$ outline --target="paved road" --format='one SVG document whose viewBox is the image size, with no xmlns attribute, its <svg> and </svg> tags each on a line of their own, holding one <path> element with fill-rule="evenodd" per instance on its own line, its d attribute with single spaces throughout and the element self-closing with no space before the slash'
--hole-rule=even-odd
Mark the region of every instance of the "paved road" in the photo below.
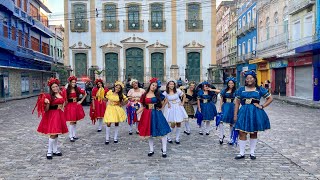
<svg viewBox="0 0 320 180">
<path fill-rule="evenodd" d="M 40 120 L 36 116 L 31 114 L 36 98 L 24 99 L 26 100 L 13 101 L 6 104 L 0 104 L 0 178 L 9 179 L 156 179 L 276 179 L 320 179 L 320 165 L 319 130 L 318 126 L 320 110 L 303 108 L 280 103 L 275 101 L 267 110 L 271 120 L 272 129 L 261 134 L 256 153 L 258 159 L 254 161 L 248 159 L 237 161 L 233 159 L 239 149 L 225 144 L 220 147 L 216 132 L 206 136 L 199 136 L 195 130 L 191 136 L 182 135 L 180 145 L 170 144 L 168 148 L 168 159 L 161 158 L 160 141 L 156 141 L 155 153 L 154 157 L 147 157 L 148 149 L 148 143 L 135 135 L 131 136 L 127 135 L 127 127 L 125 123 L 121 124 L 119 144 L 104 145 L 105 131 L 97 134 L 96 127 L 92 125 L 88 117 L 78 124 L 78 135 L 80 139 L 74 143 L 70 143 L 66 134 L 60 138 L 60 146 L 63 153 L 63 157 L 55 157 L 50 161 L 45 158 L 48 138 L 39 134 L 35 131 Z M 197 129 L 194 122 L 192 128 Z"/>
</svg>

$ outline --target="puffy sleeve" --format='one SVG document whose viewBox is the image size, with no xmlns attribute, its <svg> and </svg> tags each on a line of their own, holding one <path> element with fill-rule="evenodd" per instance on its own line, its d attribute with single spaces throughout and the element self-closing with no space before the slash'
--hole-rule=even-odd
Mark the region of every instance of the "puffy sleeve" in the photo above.
<svg viewBox="0 0 320 180">
<path fill-rule="evenodd" d="M 106 94 L 106 98 L 109 99 L 109 97 L 113 94 L 112 90 L 109 90 Z"/>
<path fill-rule="evenodd" d="M 259 92 L 261 97 L 267 98 L 271 96 L 271 95 L 266 88 L 262 87 L 261 86 Z"/>
<path fill-rule="evenodd" d="M 127 94 L 128 97 L 132 96 L 133 90 L 134 89 L 130 89 Z"/>
<path fill-rule="evenodd" d="M 225 97 L 226 89 L 223 89 L 220 93 L 221 97 Z"/>
<path fill-rule="evenodd" d="M 128 97 L 127 96 L 123 94 L 123 101 L 128 101 Z"/>
<path fill-rule="evenodd" d="M 82 94 L 84 95 L 85 93 L 86 92 L 79 87 L 77 87 L 78 91 Z"/>
<path fill-rule="evenodd" d="M 98 89 L 99 88 L 94 87 L 96 88 L 93 88 L 92 93 L 92 97 L 95 97 L 97 93 Z"/>
<path fill-rule="evenodd" d="M 145 90 L 141 88 L 141 94 L 144 94 L 146 91 Z"/>
<path fill-rule="evenodd" d="M 201 90 L 200 89 L 197 93 L 197 99 L 201 99 L 203 94 L 203 91 Z"/>
<path fill-rule="evenodd" d="M 167 98 L 167 92 L 165 91 L 161 94 L 166 98 Z"/>
<path fill-rule="evenodd" d="M 241 87 L 237 89 L 235 93 L 235 98 L 240 99 L 241 99 L 242 87 Z"/>
<path fill-rule="evenodd" d="M 105 96 L 109 90 L 106 86 L 104 89 L 105 91 Z"/>
<path fill-rule="evenodd" d="M 177 88 L 177 92 L 180 97 L 184 95 L 182 94 L 184 94 L 182 90 L 178 89 Z"/>
</svg>

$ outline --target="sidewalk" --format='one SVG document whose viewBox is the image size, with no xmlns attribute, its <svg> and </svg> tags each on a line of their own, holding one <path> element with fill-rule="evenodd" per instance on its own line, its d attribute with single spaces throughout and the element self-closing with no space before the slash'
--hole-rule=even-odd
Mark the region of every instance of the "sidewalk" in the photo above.
<svg viewBox="0 0 320 180">
<path fill-rule="evenodd" d="M 301 99 L 295 97 L 291 97 L 281 96 L 280 97 L 276 95 L 275 95 L 272 97 L 276 100 L 281 101 L 286 103 L 295 105 L 309 108 L 320 109 L 320 101 L 315 101 L 311 100 Z"/>
</svg>

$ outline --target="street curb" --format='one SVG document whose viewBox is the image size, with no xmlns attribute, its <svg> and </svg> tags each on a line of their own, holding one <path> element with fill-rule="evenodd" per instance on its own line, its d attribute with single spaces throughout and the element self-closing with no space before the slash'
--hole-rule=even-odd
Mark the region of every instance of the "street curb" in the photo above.
<svg viewBox="0 0 320 180">
<path fill-rule="evenodd" d="M 286 99 L 282 99 L 280 98 L 274 97 L 275 100 L 283 102 L 289 104 L 303 107 L 315 109 L 320 109 L 320 105 L 318 106 L 314 104 L 307 104 L 291 101 Z"/>
<path fill-rule="evenodd" d="M 23 96 L 12 98 L 4 99 L 0 99 L 0 104 L 3 103 L 4 103 L 15 100 L 21 100 L 25 99 L 39 96 L 39 94 L 33 94 L 35 95 Z"/>
</svg>

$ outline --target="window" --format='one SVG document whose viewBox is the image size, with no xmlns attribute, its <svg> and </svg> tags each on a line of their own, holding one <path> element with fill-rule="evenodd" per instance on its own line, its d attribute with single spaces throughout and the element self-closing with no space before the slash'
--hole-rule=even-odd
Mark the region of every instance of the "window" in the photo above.
<svg viewBox="0 0 320 180">
<path fill-rule="evenodd" d="M 242 19 L 242 26 L 243 28 L 246 24 L 246 16 L 244 15 Z"/>
<path fill-rule="evenodd" d="M 250 10 L 247 14 L 248 19 L 247 17 L 247 23 L 249 24 L 251 20 L 251 12 Z"/>
<path fill-rule="evenodd" d="M 140 29 L 142 25 L 142 23 L 140 21 L 140 6 L 137 4 L 130 4 L 128 7 L 128 13 L 127 17 L 128 15 L 127 29 L 130 30 L 140 30 Z"/>
<path fill-rule="evenodd" d="M 270 37 L 270 19 L 271 18 L 267 17 L 266 22 L 266 39 L 268 40 Z"/>
<path fill-rule="evenodd" d="M 42 53 L 48 55 L 49 55 L 49 45 L 47 43 L 43 42 L 42 43 Z"/>
<path fill-rule="evenodd" d="M 301 34 L 301 28 L 300 21 L 297 21 L 293 23 L 292 32 L 292 40 L 295 41 L 300 39 L 301 35 L 300 32 Z"/>
<path fill-rule="evenodd" d="M 104 31 L 118 31 L 119 29 L 119 24 L 117 20 L 117 8 L 116 4 L 105 4 L 104 7 L 104 16 L 105 20 L 103 24 L 102 29 Z"/>
<path fill-rule="evenodd" d="M 313 22 L 313 17 L 312 15 L 310 16 L 305 17 L 304 22 L 304 30 L 303 37 L 308 37 L 312 36 Z"/>
<path fill-rule="evenodd" d="M 30 16 L 31 16 L 36 19 L 39 20 L 40 20 L 39 14 L 39 10 L 33 5 L 30 3 Z"/>
<path fill-rule="evenodd" d="M 151 7 L 151 15 L 150 13 L 151 19 L 151 23 L 149 24 L 150 30 L 162 30 L 164 29 L 163 12 L 163 5 L 159 3 L 154 3 L 150 5 Z"/>
<path fill-rule="evenodd" d="M 44 25 L 48 27 L 48 18 L 45 14 L 41 13 L 40 14 L 40 20 Z"/>
<path fill-rule="evenodd" d="M 256 19 L 256 7 L 253 7 L 252 10 L 252 19 Z"/>
<path fill-rule="evenodd" d="M 274 17 L 274 29 L 273 27 L 274 31 L 274 36 L 277 36 L 278 34 L 278 12 L 275 12 Z"/>
<path fill-rule="evenodd" d="M 251 52 L 251 40 L 249 38 L 248 42 L 247 47 L 248 45 L 247 50 L 248 53 Z"/>
<path fill-rule="evenodd" d="M 11 29 L 11 34 L 12 40 L 16 40 L 16 29 L 13 25 Z"/>
<path fill-rule="evenodd" d="M 29 92 L 29 87 L 30 89 L 29 84 L 29 75 L 26 73 L 21 73 L 21 93 L 24 94 L 28 94 Z"/>
<path fill-rule="evenodd" d="M 186 21 L 186 31 L 202 31 L 203 27 L 203 21 L 201 19 L 200 9 L 201 9 L 200 3 L 188 3 L 187 6 L 187 17 L 188 19 Z"/>
<path fill-rule="evenodd" d="M 238 56 L 241 56 L 241 44 L 239 44 L 238 47 Z"/>
<path fill-rule="evenodd" d="M 241 29 L 241 19 L 239 19 L 238 22 L 238 29 Z"/>
<path fill-rule="evenodd" d="M 17 0 L 16 2 L 18 3 L 16 4 L 20 9 L 21 7 L 21 0 Z"/>
<path fill-rule="evenodd" d="M 19 30 L 18 33 L 18 42 L 19 46 L 22 46 L 23 42 L 23 35 L 21 30 Z"/>
<path fill-rule="evenodd" d="M 32 50 L 40 52 L 40 41 L 36 38 L 32 36 L 31 37 L 31 46 Z"/>
<path fill-rule="evenodd" d="M 28 9 L 27 4 L 28 6 L 27 0 L 24 0 L 24 10 L 26 13 Z"/>
<path fill-rule="evenodd" d="M 242 44 L 242 55 L 245 55 L 246 53 L 246 46 L 244 41 Z"/>
<path fill-rule="evenodd" d="M 29 37 L 28 33 L 25 33 L 25 40 L 24 38 L 25 42 L 25 47 L 28 48 L 29 48 Z"/>
<path fill-rule="evenodd" d="M 256 49 L 256 43 L 257 45 L 256 37 L 253 37 L 252 46 L 252 51 L 255 51 Z"/>
<path fill-rule="evenodd" d="M 288 9 L 286 5 L 283 10 L 283 29 L 284 27 L 283 32 L 286 33 L 288 32 Z"/>
<path fill-rule="evenodd" d="M 74 32 L 86 32 L 88 31 L 88 27 L 87 14 L 86 4 L 80 3 L 75 3 L 72 5 L 73 11 L 73 16 L 74 20 L 71 21 L 71 31 Z"/>
</svg>

